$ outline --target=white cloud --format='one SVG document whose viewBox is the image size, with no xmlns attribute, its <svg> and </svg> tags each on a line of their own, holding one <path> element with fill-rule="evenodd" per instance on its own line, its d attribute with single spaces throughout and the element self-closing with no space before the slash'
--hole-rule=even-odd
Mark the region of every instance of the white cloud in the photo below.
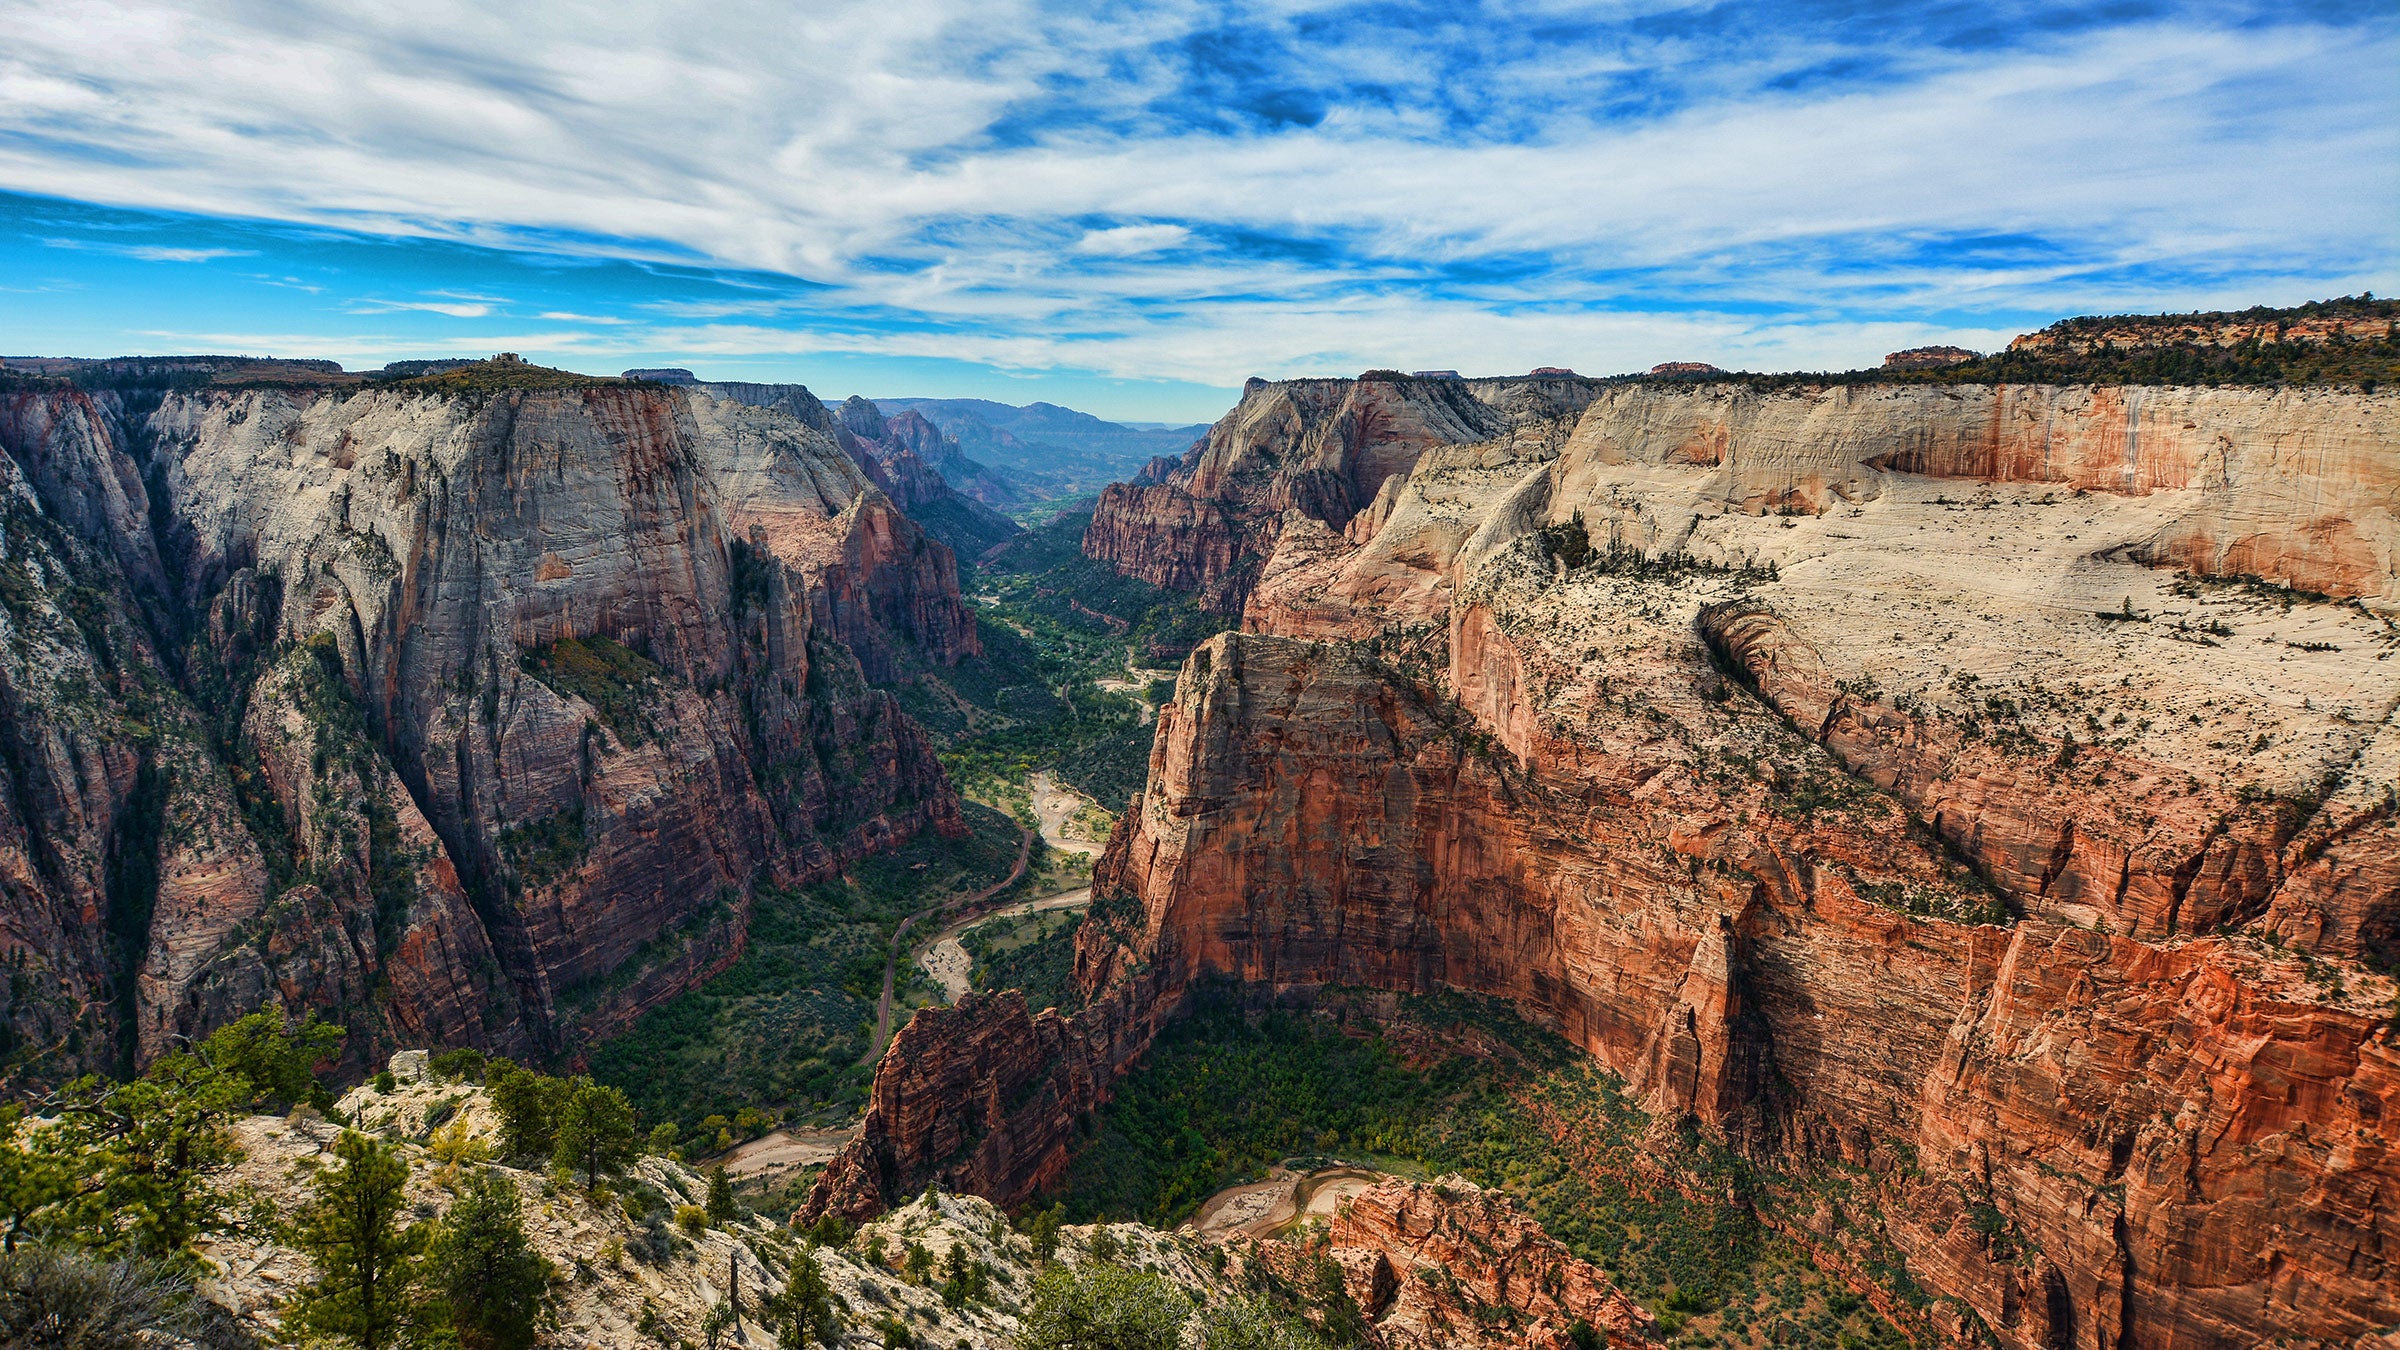
<svg viewBox="0 0 2400 1350">
<path fill-rule="evenodd" d="M 2177 19 L 2112 28 L 1810 93 L 1713 95 L 1748 78 L 1743 55 L 1713 66 L 1663 37 L 1653 52 L 1560 44 L 1490 71 L 1491 101 L 1562 109 L 1523 144 L 1456 132 L 1434 100 L 1340 104 L 1312 131 L 1239 135 L 1152 112 L 1185 78 L 1151 45 L 1225 22 L 1225 7 L 1164 3 L 1102 22 L 1026 0 L 861 0 L 805 6 L 736 0 L 694 11 L 605 3 L 336 5 L 327 0 L 90 0 L 75 6 L 0 0 L 0 156 L 0 185 L 75 199 L 599 251 L 778 270 L 828 284 L 837 307 L 902 310 L 949 322 L 936 335 L 836 323 L 856 351 L 895 348 L 1231 382 L 1259 364 L 1647 364 L 1666 355 L 1754 354 L 1795 363 L 1842 342 L 1846 365 L 1913 338 L 1841 320 L 1846 307 L 1906 310 L 2200 302 L 2189 279 L 2158 295 L 2151 270 L 2257 285 L 2255 267 L 2302 280 L 2388 268 L 2400 247 L 2400 92 L 2355 72 L 2400 65 L 2391 26 L 2231 29 Z M 560 309 L 544 320 L 735 343 L 827 342 L 773 326 L 797 301 L 664 302 L 631 324 Z M 1680 109 L 1616 122 L 1579 111 L 1570 94 L 1655 60 L 1697 73 Z M 1333 54 L 1359 78 L 1407 85 L 1420 43 L 1487 40 L 1448 29 Z M 2023 235 L 2069 247 L 1994 270 L 1949 260 L 1937 241 L 1957 235 Z M 1103 70 L 1093 114 L 995 138 L 992 128 Z M 488 319 L 502 300 L 439 295 L 358 307 Z M 1730 289 L 1806 320 L 1710 313 Z"/>
<path fill-rule="evenodd" d="M 1187 227 L 1171 224 L 1149 224 L 1124 226 L 1087 232 L 1073 247 L 1076 253 L 1107 257 L 1129 257 L 1159 252 L 1181 246 L 1191 238 L 1191 232 Z"/>
<path fill-rule="evenodd" d="M 372 314 L 413 311 L 435 313 L 457 318 L 483 318 L 493 313 L 494 307 L 491 303 L 456 300 L 392 301 L 376 299 L 365 299 L 350 305 L 350 312 L 358 314 Z"/>
<path fill-rule="evenodd" d="M 254 256 L 255 250 L 242 249 L 99 243 L 94 241 L 65 238 L 49 238 L 41 241 L 49 247 L 80 251 L 102 252 L 153 262 L 197 263 L 232 257 Z"/>
</svg>

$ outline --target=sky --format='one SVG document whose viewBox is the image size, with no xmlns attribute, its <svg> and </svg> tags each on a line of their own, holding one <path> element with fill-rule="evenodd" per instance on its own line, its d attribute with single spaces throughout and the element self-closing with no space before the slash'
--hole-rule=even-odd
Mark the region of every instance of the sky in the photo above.
<svg viewBox="0 0 2400 1350">
<path fill-rule="evenodd" d="M 506 350 L 582 371 L 684 365 L 706 377 L 803 381 L 822 393 L 1042 399 L 1128 420 L 1204 421 L 1224 410 L 1243 380 L 1390 367 L 1506 374 L 1545 364 L 1609 374 L 1679 359 L 1750 369 L 1849 369 L 1928 341 L 1987 349 L 2066 314 L 2238 307 L 2400 287 L 2400 5 L 2337 0 L 1676 3 L 1074 3 L 1070 0 L 396 5 L 0 0 L 0 352 L 15 355 L 203 351 L 329 357 L 350 367 Z"/>
</svg>

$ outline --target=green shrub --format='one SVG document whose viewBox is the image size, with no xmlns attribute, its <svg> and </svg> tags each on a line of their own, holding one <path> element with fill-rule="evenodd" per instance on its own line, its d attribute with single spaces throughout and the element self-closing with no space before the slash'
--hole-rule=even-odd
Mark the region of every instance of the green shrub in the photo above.
<svg viewBox="0 0 2400 1350">
<path fill-rule="evenodd" d="M 1021 1350 L 1177 1350 L 1189 1307 L 1180 1291 L 1157 1276 L 1101 1263 L 1077 1269 L 1052 1265 L 1034 1284 L 1032 1305 L 1025 1316 L 1017 1343 Z"/>
</svg>

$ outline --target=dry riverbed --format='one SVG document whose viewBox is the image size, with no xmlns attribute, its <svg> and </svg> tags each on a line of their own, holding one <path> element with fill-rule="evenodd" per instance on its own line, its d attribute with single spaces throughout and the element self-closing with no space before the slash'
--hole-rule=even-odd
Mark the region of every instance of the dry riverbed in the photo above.
<svg viewBox="0 0 2400 1350">
<path fill-rule="evenodd" d="M 1231 1186 L 1212 1195 L 1185 1227 L 1213 1239 L 1276 1237 L 1308 1219 L 1331 1219 L 1341 1205 L 1392 1174 L 1342 1164 L 1299 1172 L 1279 1164 L 1265 1181 Z"/>
</svg>

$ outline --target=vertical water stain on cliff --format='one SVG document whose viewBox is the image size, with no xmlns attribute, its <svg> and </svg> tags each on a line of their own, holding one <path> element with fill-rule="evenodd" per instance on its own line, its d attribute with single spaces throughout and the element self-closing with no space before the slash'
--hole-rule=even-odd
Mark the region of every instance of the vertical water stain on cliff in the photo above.
<svg viewBox="0 0 2400 1350">
<path fill-rule="evenodd" d="M 106 873 L 111 961 L 110 986 L 120 1023 L 117 1069 L 128 1073 L 136 1064 L 137 974 L 147 957 L 151 923 L 158 895 L 159 844 L 166 803 L 166 775 L 153 754 L 141 756 L 131 791 L 118 809 L 111 831 Z"/>
</svg>

